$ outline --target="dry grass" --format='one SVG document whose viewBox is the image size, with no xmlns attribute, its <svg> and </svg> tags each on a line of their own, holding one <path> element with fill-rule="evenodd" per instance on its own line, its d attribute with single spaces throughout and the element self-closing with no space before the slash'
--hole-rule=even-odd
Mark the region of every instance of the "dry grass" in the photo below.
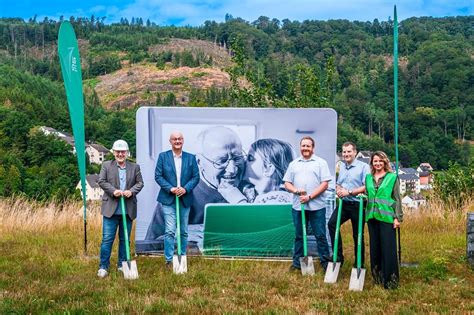
<svg viewBox="0 0 474 315">
<path fill-rule="evenodd" d="M 163 258 L 136 257 L 141 279 L 132 282 L 123 280 L 114 270 L 107 279 L 97 279 L 96 274 L 100 237 L 100 217 L 98 204 L 89 206 L 89 254 L 85 256 L 82 249 L 82 211 L 80 203 L 68 203 L 61 206 L 52 204 L 35 204 L 22 200 L 0 200 L 0 269 L 0 313 L 84 313 L 221 313 L 225 312 L 290 313 L 418 313 L 448 312 L 463 313 L 474 312 L 474 273 L 465 262 L 465 219 L 472 202 L 461 212 L 446 213 L 443 207 L 432 204 L 421 212 L 406 214 L 402 232 L 402 261 L 407 262 L 419 262 L 419 268 L 401 268 L 401 288 L 391 292 L 374 285 L 369 273 L 366 277 L 364 292 L 356 293 L 347 291 L 351 268 L 348 263 L 342 267 L 337 285 L 324 285 L 321 272 L 311 278 L 288 272 L 288 263 L 270 262 L 209 260 L 199 257 L 189 257 L 189 273 L 180 277 L 163 270 Z M 349 227 L 346 223 L 343 228 L 347 261 L 352 261 Z M 115 247 L 112 264 L 116 255 Z"/>
<path fill-rule="evenodd" d="M 54 202 L 42 203 L 32 202 L 22 198 L 10 198 L 0 200 L 0 234 L 11 233 L 20 230 L 26 231 L 47 232 L 51 232 L 60 228 L 66 228 L 76 231 L 82 229 L 82 225 L 78 224 L 83 221 L 83 212 L 82 203 L 70 201 L 60 205 Z M 88 224 L 97 227 L 101 224 L 100 207 L 99 203 L 92 203 L 88 205 L 87 219 Z"/>
</svg>

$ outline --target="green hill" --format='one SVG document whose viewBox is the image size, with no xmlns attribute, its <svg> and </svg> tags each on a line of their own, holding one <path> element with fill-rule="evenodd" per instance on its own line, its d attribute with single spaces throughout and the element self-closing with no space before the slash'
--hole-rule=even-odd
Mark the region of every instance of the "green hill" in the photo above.
<svg viewBox="0 0 474 315">
<path fill-rule="evenodd" d="M 392 21 L 352 22 L 345 20 L 315 21 L 283 21 L 262 17 L 252 22 L 228 16 L 225 23 L 206 21 L 199 27 L 163 27 L 150 24 L 145 26 L 138 17 L 133 24 L 124 19 L 120 23 L 107 25 L 97 18 L 70 18 L 79 40 L 85 86 L 86 118 L 86 138 L 108 145 L 119 136 L 134 144 L 134 110 L 144 105 L 176 106 L 309 107 L 332 107 L 339 113 L 339 144 L 348 140 L 355 141 L 362 150 L 383 149 L 393 156 L 393 108 Z M 469 164 L 474 110 L 473 16 L 449 18 L 411 18 L 400 22 L 399 37 L 399 74 L 400 160 L 403 165 L 413 167 L 426 160 L 436 169 L 446 169 L 450 161 L 465 165 Z M 6 171 L 10 166 L 9 154 L 19 155 L 18 170 L 30 167 L 31 162 L 23 157 L 30 148 L 28 141 L 33 126 L 45 125 L 66 131 L 70 129 L 56 46 L 60 22 L 47 19 L 40 22 L 0 18 L 0 135 L 0 161 Z M 25 183 L 21 182 L 18 189 L 25 192 Z"/>
</svg>

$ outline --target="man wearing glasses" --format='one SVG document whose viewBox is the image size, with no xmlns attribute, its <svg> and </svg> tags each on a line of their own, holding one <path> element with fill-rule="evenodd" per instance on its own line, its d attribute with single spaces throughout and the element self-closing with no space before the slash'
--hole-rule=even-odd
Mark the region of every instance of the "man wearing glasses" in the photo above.
<svg viewBox="0 0 474 315">
<path fill-rule="evenodd" d="M 172 149 L 165 152 L 160 153 L 155 170 L 155 180 L 161 188 L 156 201 L 161 203 L 164 220 L 164 254 L 167 268 L 171 268 L 174 249 L 176 226 L 176 196 L 179 197 L 180 224 L 180 233 L 181 237 L 182 251 L 179 255 L 186 255 L 187 240 L 188 234 L 188 218 L 193 198 L 193 190 L 199 182 L 199 173 L 195 157 L 191 154 L 183 151 L 184 138 L 180 132 L 173 132 L 169 139 Z"/>
<path fill-rule="evenodd" d="M 128 235 L 130 235 L 132 227 L 132 221 L 137 217 L 137 202 L 136 195 L 143 189 L 144 184 L 139 165 L 127 160 L 129 149 L 127 142 L 123 140 L 116 140 L 112 148 L 115 160 L 103 162 L 99 177 L 98 184 L 105 191 L 102 200 L 101 212 L 103 216 L 103 225 L 102 240 L 100 250 L 100 261 L 98 273 L 98 277 L 103 278 L 109 274 L 110 258 L 115 237 L 118 229 L 119 233 L 118 270 L 122 272 L 122 261 L 126 261 L 124 225 L 122 223 L 122 211 L 119 201 L 122 196 L 125 197 L 126 210 L 127 214 L 126 218 Z"/>
<path fill-rule="evenodd" d="M 196 158 L 199 169 L 200 177 L 199 182 L 193 191 L 193 200 L 190 207 L 188 232 L 189 236 L 188 241 L 190 253 L 199 253 L 202 246 L 204 215 L 204 210 L 207 203 L 235 203 L 246 202 L 246 198 L 238 189 L 245 167 L 245 163 L 246 159 L 242 149 L 242 145 L 240 139 L 236 133 L 228 128 L 220 126 L 211 127 L 201 132 L 198 136 L 199 153 L 196 154 Z M 146 235 L 145 240 L 149 241 L 149 250 L 162 250 L 161 246 L 165 232 L 164 229 L 164 219 L 162 207 L 159 202 L 154 214 Z"/>
<path fill-rule="evenodd" d="M 242 149 L 242 145 L 240 139 L 236 133 L 230 129 L 222 126 L 211 127 L 201 132 L 198 136 L 198 140 L 201 150 L 196 156 L 197 161 L 200 171 L 200 181 L 194 192 L 195 197 L 191 210 L 189 221 L 190 224 L 203 224 L 204 208 L 207 203 L 234 203 L 246 202 L 244 195 L 239 191 L 238 187 L 241 181 L 245 166 L 246 159 Z"/>
</svg>

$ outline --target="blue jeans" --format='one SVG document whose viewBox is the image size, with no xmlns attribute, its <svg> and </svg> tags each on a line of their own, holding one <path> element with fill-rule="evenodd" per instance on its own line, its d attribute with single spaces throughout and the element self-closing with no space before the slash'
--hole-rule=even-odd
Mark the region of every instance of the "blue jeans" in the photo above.
<svg viewBox="0 0 474 315">
<path fill-rule="evenodd" d="M 314 211 L 306 210 L 305 215 L 307 227 L 308 227 L 308 222 L 314 232 L 317 244 L 317 249 L 321 266 L 325 269 L 328 263 L 327 258 L 329 255 L 329 248 L 326 233 L 326 227 L 325 208 Z M 302 221 L 301 212 L 294 209 L 292 209 L 292 213 L 295 230 L 294 255 L 293 256 L 293 266 L 300 268 L 300 263 L 299 258 L 304 256 L 303 245 L 303 240 Z"/>
<path fill-rule="evenodd" d="M 118 228 L 119 232 L 119 240 L 118 263 L 118 267 L 121 267 L 123 261 L 127 261 L 125 246 L 125 237 L 123 228 L 122 217 L 121 215 L 114 215 L 110 218 L 103 216 L 102 241 L 100 251 L 100 263 L 99 268 L 108 270 L 110 265 L 110 258 L 113 244 Z M 127 223 L 127 229 L 128 233 L 129 243 L 130 245 L 130 236 L 132 225 L 132 220 L 126 215 Z"/>
<path fill-rule="evenodd" d="M 164 216 L 165 226 L 164 251 L 165 258 L 166 262 L 171 262 L 173 257 L 175 240 L 176 224 L 176 206 L 174 205 L 169 206 L 165 205 L 162 205 L 163 212 Z M 180 204 L 180 233 L 181 251 L 180 255 L 186 255 L 186 251 L 188 234 L 188 222 L 190 207 L 184 207 Z"/>
</svg>

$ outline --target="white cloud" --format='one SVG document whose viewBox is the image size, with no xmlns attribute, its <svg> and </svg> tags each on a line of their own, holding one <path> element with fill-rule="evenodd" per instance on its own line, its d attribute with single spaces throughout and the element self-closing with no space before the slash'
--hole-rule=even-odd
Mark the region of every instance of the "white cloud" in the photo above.
<svg viewBox="0 0 474 315">
<path fill-rule="evenodd" d="M 168 24 L 179 21 L 179 25 L 201 25 L 207 20 L 223 21 L 226 13 L 231 14 L 235 17 L 240 17 L 250 22 L 255 20 L 261 15 L 282 20 L 286 18 L 300 21 L 308 19 L 316 20 L 343 19 L 365 21 L 371 21 L 376 18 L 380 20 L 387 20 L 389 16 L 393 18 L 393 4 L 397 5 L 398 16 L 400 20 L 414 16 L 437 16 L 468 15 L 473 14 L 473 5 L 470 1 L 456 0 L 399 0 L 394 2 L 383 0 L 340 0 L 336 1 L 312 0 L 187 0 L 177 1 L 151 0 L 135 0 L 129 4 L 119 9 L 115 6 L 106 8 L 98 5 L 88 10 L 88 12 L 107 13 L 107 22 L 119 21 L 122 16 L 128 18 L 141 16 L 144 20 L 149 19 L 159 24 Z"/>
</svg>

